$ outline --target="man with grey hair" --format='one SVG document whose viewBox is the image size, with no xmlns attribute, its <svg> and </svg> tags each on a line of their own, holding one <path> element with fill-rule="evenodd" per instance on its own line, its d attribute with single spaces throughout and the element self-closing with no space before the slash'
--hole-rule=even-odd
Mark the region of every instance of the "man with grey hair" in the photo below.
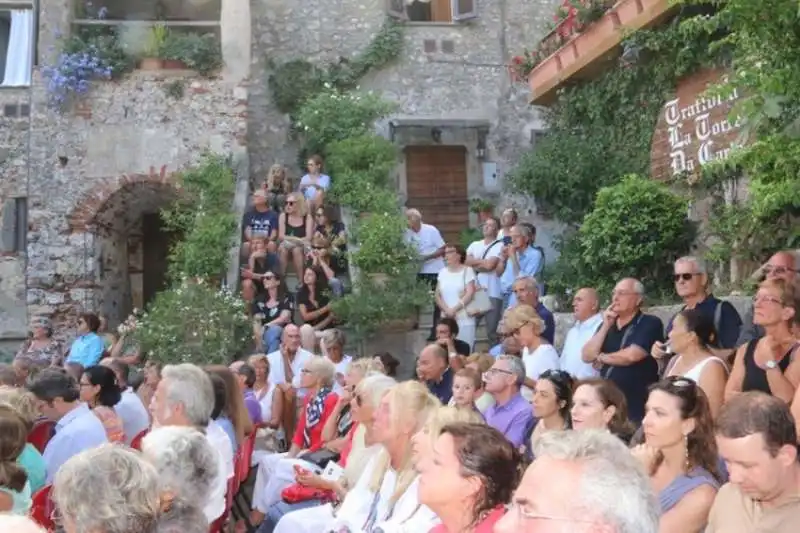
<svg viewBox="0 0 800 533">
<path fill-rule="evenodd" d="M 423 223 L 422 214 L 416 209 L 406 209 L 407 227 L 404 238 L 407 243 L 417 251 L 421 263 L 417 278 L 430 286 L 432 290 L 436 289 L 438 273 L 446 266 L 443 259 L 445 248 L 445 242 L 440 232 L 435 226 Z M 435 327 L 440 317 L 440 311 L 438 306 L 434 304 L 433 322 L 428 341 L 431 342 L 435 341 Z"/>
<path fill-rule="evenodd" d="M 510 242 L 503 247 L 500 254 L 496 272 L 500 277 L 501 291 L 505 300 L 505 308 L 513 307 L 517 302 L 517 297 L 513 291 L 514 282 L 521 277 L 534 277 L 542 270 L 544 263 L 543 253 L 538 249 L 532 246 L 533 242 L 533 234 L 530 226 L 523 224 L 517 224 L 510 229 L 509 234 Z"/>
<path fill-rule="evenodd" d="M 224 430 L 210 418 L 215 404 L 214 389 L 210 378 L 206 372 L 192 364 L 166 365 L 162 371 L 162 378 L 154 394 L 150 408 L 153 419 L 153 427 L 178 426 L 191 427 L 204 431 L 212 447 L 218 452 L 219 474 L 216 478 L 205 505 L 204 512 L 210 524 L 225 511 L 225 498 L 228 480 L 234 474 L 232 445 Z"/>
<path fill-rule="evenodd" d="M 207 438 L 197 429 L 189 427 L 171 426 L 155 429 L 146 435 L 142 442 L 143 457 L 159 471 L 159 489 L 171 498 L 180 498 L 200 508 L 204 507 L 206 496 L 212 489 L 219 472 L 218 454 L 211 446 Z"/>
<path fill-rule="evenodd" d="M 517 448 L 524 444 L 525 437 L 533 423 L 533 416 L 531 406 L 523 397 L 520 392 L 526 376 L 525 366 L 519 357 L 502 355 L 484 375 L 485 390 L 493 397 L 495 404 L 487 409 L 483 414 L 488 425 L 498 430 Z"/>
<path fill-rule="evenodd" d="M 644 408 L 650 385 L 658 381 L 658 363 L 650 354 L 653 344 L 663 340 L 663 324 L 658 317 L 641 312 L 644 295 L 644 289 L 640 281 L 633 278 L 626 278 L 618 282 L 612 294 L 612 303 L 604 312 L 602 325 L 582 349 L 582 357 L 585 362 L 594 364 L 600 371 L 601 376 L 614 382 L 625 394 L 627 400 L 630 420 L 638 424 L 644 418 Z"/>
<path fill-rule="evenodd" d="M 686 256 L 678 259 L 674 265 L 674 280 L 676 293 L 683 300 L 684 305 L 681 311 L 688 309 L 695 309 L 713 322 L 716 332 L 716 336 L 710 347 L 711 353 L 725 360 L 733 354 L 742 322 L 740 315 L 733 305 L 717 298 L 710 292 L 709 279 L 704 261 L 696 257 Z M 656 342 L 653 346 L 651 353 L 657 360 L 670 355 L 667 345 L 661 342 Z M 669 321 L 666 328 L 666 336 L 671 331 L 676 314 Z"/>
<path fill-rule="evenodd" d="M 548 431 L 533 443 L 535 460 L 527 469 L 512 501 L 512 509 L 494 526 L 495 533 L 530 533 L 541 531 L 571 533 L 656 533 L 659 528 L 660 513 L 658 503 L 645 472 L 623 443 L 608 431 L 583 430 L 579 431 Z"/>
</svg>

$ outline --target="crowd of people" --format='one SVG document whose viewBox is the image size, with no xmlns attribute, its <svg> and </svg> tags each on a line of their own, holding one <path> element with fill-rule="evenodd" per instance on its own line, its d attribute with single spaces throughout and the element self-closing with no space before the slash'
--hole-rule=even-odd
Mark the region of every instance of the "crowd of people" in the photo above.
<svg viewBox="0 0 800 533">
<path fill-rule="evenodd" d="M 800 464 L 798 460 L 800 291 L 795 254 L 780 251 L 768 260 L 751 307 L 741 316 L 734 306 L 713 296 L 703 259 L 683 256 L 674 263 L 675 293 L 685 304 L 666 324 L 644 310 L 644 289 L 638 279 L 619 279 L 605 309 L 594 287 L 575 288 L 573 301 L 574 321 L 560 349 L 555 346 L 555 318 L 542 302 L 544 253 L 535 243 L 535 227 L 520 222 L 512 209 L 482 223 L 482 238 L 465 249 L 450 243 L 414 209 L 407 209 L 407 240 L 420 255 L 419 279 L 431 285 L 436 312 L 428 343 L 417 356 L 414 377 L 397 376 L 399 361 L 388 352 L 352 357 L 328 303 L 344 291 L 340 276 L 346 266 L 346 231 L 324 200 L 331 179 L 322 173 L 322 160 L 313 156 L 298 191 L 291 187 L 282 167 L 273 167 L 265 184 L 256 190 L 244 226 L 243 296 L 252 304 L 255 353 L 228 365 L 158 364 L 144 361 L 125 333 L 110 334 L 99 316 L 83 314 L 69 351 L 55 341 L 48 320 L 37 316 L 31 323 L 31 335 L 10 366 L 0 367 L 0 531 L 40 531 L 20 518 L 30 514 L 40 525 L 72 533 L 218 533 L 227 528 L 238 533 L 508 533 L 540 531 L 582 533 L 687 533 L 788 532 L 800 522 Z M 487 353 L 476 353 L 477 325 L 484 320 L 491 346 Z M 298 276 L 298 290 L 289 292 L 284 281 L 290 268 Z"/>
</svg>

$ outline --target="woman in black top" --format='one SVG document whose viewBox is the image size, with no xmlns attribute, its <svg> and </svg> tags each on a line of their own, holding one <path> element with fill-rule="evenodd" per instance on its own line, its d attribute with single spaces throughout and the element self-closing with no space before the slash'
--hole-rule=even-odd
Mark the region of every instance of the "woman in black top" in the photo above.
<svg viewBox="0 0 800 533">
<path fill-rule="evenodd" d="M 264 291 L 256 300 L 253 305 L 253 316 L 258 321 L 254 323 L 254 330 L 256 341 L 261 341 L 261 347 L 267 354 L 279 350 L 283 328 L 292 321 L 294 306 L 292 299 L 287 290 L 283 281 L 275 272 L 267 271 L 262 276 Z"/>
<path fill-rule="evenodd" d="M 725 401 L 739 393 L 756 390 L 773 395 L 787 402 L 791 402 L 800 379 L 800 363 L 797 356 L 798 346 L 793 327 L 800 321 L 800 295 L 792 283 L 786 283 L 782 280 L 768 280 L 761 283 L 754 299 L 753 323 L 764 328 L 765 335 L 740 347 L 737 351 L 733 368 L 725 390 Z"/>
<path fill-rule="evenodd" d="M 307 267 L 303 273 L 303 283 L 298 292 L 297 303 L 303 325 L 301 329 L 301 337 L 303 341 L 303 348 L 313 352 L 316 346 L 317 333 L 333 326 L 334 319 L 329 304 L 330 300 L 329 289 L 324 274 L 315 268 Z"/>
<path fill-rule="evenodd" d="M 347 272 L 347 239 L 345 227 L 343 223 L 336 220 L 334 210 L 332 206 L 326 205 L 315 210 L 315 221 L 316 225 L 315 234 L 325 238 L 330 244 L 332 250 L 331 259 L 331 265 L 337 276 Z"/>
<path fill-rule="evenodd" d="M 281 272 L 285 274 L 290 256 L 296 273 L 299 277 L 303 269 L 304 250 L 310 243 L 310 239 L 313 233 L 313 224 L 312 217 L 305 212 L 305 203 L 302 195 L 298 193 L 288 195 L 285 204 L 285 212 L 279 216 L 279 223 L 278 238 L 280 242 L 279 253 Z"/>
</svg>

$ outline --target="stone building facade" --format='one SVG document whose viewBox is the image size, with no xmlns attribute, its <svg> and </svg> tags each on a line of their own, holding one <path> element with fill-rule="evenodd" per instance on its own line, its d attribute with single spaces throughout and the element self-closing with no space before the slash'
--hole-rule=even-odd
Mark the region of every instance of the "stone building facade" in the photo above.
<svg viewBox="0 0 800 533">
<path fill-rule="evenodd" d="M 220 75 L 208 81 L 185 72 L 136 72 L 117 82 L 98 82 L 86 100 L 67 114 L 58 114 L 49 109 L 39 67 L 35 67 L 31 87 L 0 87 L 0 199 L 3 209 L 0 236 L 0 340 L 16 343 L 25 335 L 28 317 L 41 314 L 53 317 L 62 332 L 73 330 L 76 314 L 86 310 L 104 313 L 112 324 L 146 301 L 162 278 L 169 236 L 159 229 L 157 211 L 175 197 L 174 173 L 199 159 L 205 150 L 233 156 L 241 180 L 260 181 L 272 163 L 283 162 L 298 176 L 296 148 L 289 139 L 289 119 L 271 104 L 268 81 L 270 63 L 302 58 L 321 63 L 351 56 L 366 46 L 392 10 L 403 12 L 402 1 L 370 0 L 218 0 L 218 32 L 225 65 Z M 430 4 L 412 6 L 401 16 L 435 21 L 405 21 L 405 45 L 401 60 L 363 79 L 363 87 L 376 90 L 399 105 L 399 113 L 381 127 L 404 151 L 396 176 L 399 194 L 406 203 L 422 209 L 434 223 L 439 213 L 464 225 L 469 221 L 467 201 L 476 196 L 494 198 L 500 206 L 513 202 L 526 218 L 536 220 L 545 249 L 558 225 L 537 219 L 534 205 L 502 195 L 502 177 L 543 126 L 536 109 L 529 106 L 527 87 L 513 85 L 505 67 L 511 56 L 538 42 L 552 16 L 557 0 L 431 0 Z M 68 34 L 74 23 L 70 0 L 41 0 L 38 4 L 37 66 L 49 64 L 59 36 Z M 457 162 L 446 185 L 426 186 L 424 177 L 441 171 Z M 185 77 L 185 95 L 173 99 L 163 88 L 178 77 Z M 169 0 L 143 4 L 171 5 Z M 450 212 L 441 205 L 457 205 Z"/>
</svg>

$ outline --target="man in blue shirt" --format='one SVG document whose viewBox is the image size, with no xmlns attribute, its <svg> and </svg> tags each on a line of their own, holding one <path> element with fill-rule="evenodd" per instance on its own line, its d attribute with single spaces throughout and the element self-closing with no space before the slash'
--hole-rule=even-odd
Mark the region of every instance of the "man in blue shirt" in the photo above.
<svg viewBox="0 0 800 533">
<path fill-rule="evenodd" d="M 43 455 L 46 467 L 46 483 L 51 484 L 55 475 L 60 467 L 73 456 L 86 450 L 108 443 L 106 432 L 102 423 L 91 411 L 86 404 L 79 401 L 80 391 L 78 383 L 74 378 L 61 369 L 49 368 L 40 372 L 28 386 L 29 391 L 36 397 L 39 410 L 44 417 L 56 423 L 54 435 L 45 448 Z"/>
<path fill-rule="evenodd" d="M 543 255 L 540 250 L 532 246 L 534 234 L 530 226 L 521 224 L 512 227 L 509 233 L 511 242 L 501 250 L 499 263 L 496 272 L 500 277 L 501 292 L 507 303 L 506 308 L 513 307 L 517 302 L 517 298 L 512 291 L 515 281 L 523 277 L 534 277 L 543 269 Z"/>
<path fill-rule="evenodd" d="M 417 375 L 420 380 L 426 384 L 430 392 L 440 400 L 443 405 L 447 405 L 452 397 L 452 392 L 453 372 L 449 365 L 449 355 L 446 349 L 438 344 L 429 344 L 420 353 L 417 363 Z"/>
<path fill-rule="evenodd" d="M 100 327 L 100 320 L 95 314 L 85 313 L 80 316 L 78 322 L 78 335 L 72 344 L 66 362 L 81 364 L 84 369 L 97 365 L 101 358 L 105 350 L 105 345 L 103 339 L 97 333 Z"/>
<path fill-rule="evenodd" d="M 539 299 L 539 290 L 537 280 L 532 277 L 523 277 L 517 279 L 513 285 L 513 294 L 516 298 L 516 305 L 527 305 L 535 309 L 544 322 L 545 327 L 543 332 L 542 337 L 552 344 L 554 343 L 555 329 L 555 322 L 553 314 L 543 305 Z"/>
</svg>

